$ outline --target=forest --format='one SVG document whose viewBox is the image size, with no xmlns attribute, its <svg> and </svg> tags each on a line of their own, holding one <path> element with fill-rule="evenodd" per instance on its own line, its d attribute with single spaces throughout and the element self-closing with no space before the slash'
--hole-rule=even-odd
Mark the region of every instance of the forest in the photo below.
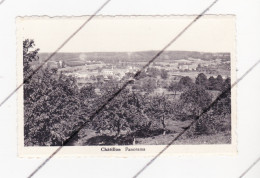
<svg viewBox="0 0 260 178">
<path fill-rule="evenodd" d="M 148 81 L 145 85 L 139 86 L 141 80 L 148 76 L 142 72 L 135 81 L 129 82 L 128 87 L 123 87 L 126 80 L 132 77 L 130 74 L 120 82 L 111 80 L 104 83 L 87 84 L 82 87 L 78 87 L 76 79 L 66 75 L 54 68 L 42 67 L 35 73 L 31 62 L 39 60 L 38 53 L 40 49 L 35 49 L 34 41 L 26 39 L 23 43 L 24 107 L 24 142 L 25 146 L 49 146 L 74 145 L 78 143 L 80 139 L 88 138 L 83 145 L 121 145 L 142 144 L 142 142 L 138 142 L 138 138 L 147 138 L 161 136 L 167 138 L 168 135 L 178 132 L 171 129 L 171 124 L 175 121 L 181 122 L 199 120 L 196 124 L 190 128 L 186 135 L 182 139 L 193 139 L 202 137 L 206 135 L 218 136 L 219 132 L 229 136 L 229 144 L 231 137 L 231 83 L 230 78 L 223 79 L 221 75 L 208 77 L 202 73 L 198 74 L 195 81 L 185 75 L 178 81 L 172 81 L 169 86 L 165 86 L 167 90 L 180 95 L 173 99 L 163 94 L 152 95 L 148 93 L 153 89 L 153 84 Z M 163 80 L 168 77 L 164 70 L 159 74 Z M 214 97 L 211 91 L 218 91 L 219 95 Z M 101 90 L 101 95 L 96 92 L 97 86 Z"/>
</svg>

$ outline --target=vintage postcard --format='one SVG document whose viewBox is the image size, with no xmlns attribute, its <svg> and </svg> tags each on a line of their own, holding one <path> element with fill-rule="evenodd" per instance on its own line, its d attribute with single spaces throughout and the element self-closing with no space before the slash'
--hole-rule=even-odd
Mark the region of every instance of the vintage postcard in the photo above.
<svg viewBox="0 0 260 178">
<path fill-rule="evenodd" d="M 236 81 L 235 26 L 235 15 L 204 15 L 194 23 L 171 44 L 164 49 L 166 45 L 194 20 L 196 16 L 186 16 L 96 16 L 90 21 L 71 38 L 70 37 L 90 16 L 72 17 L 18 17 L 16 21 L 17 25 L 17 85 L 24 83 L 22 88 L 18 92 L 18 153 L 20 157 L 49 157 L 58 147 L 63 146 L 56 156 L 63 156 L 121 157 L 144 156 L 155 156 L 167 146 L 170 145 L 163 154 L 167 156 L 179 154 L 236 154 L 237 150 L 236 125 L 236 87 L 231 86 Z M 63 42 L 68 39 L 67 44 Z"/>
</svg>

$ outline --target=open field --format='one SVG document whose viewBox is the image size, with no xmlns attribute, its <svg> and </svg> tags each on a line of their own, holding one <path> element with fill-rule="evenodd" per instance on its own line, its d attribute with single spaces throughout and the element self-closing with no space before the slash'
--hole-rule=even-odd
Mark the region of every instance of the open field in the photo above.
<svg viewBox="0 0 260 178">
<path fill-rule="evenodd" d="M 136 138 L 136 145 L 166 145 L 170 143 L 180 132 L 182 132 L 185 127 L 189 126 L 192 121 L 192 120 L 183 121 L 167 120 L 167 131 L 165 135 L 160 134 L 158 135 L 151 136 L 141 138 L 139 137 Z M 189 145 L 198 144 L 230 144 L 231 142 L 231 136 L 230 132 L 225 132 L 227 133 L 222 133 L 207 135 L 201 135 L 196 137 L 188 138 L 187 137 L 181 138 L 175 142 L 173 143 L 176 144 L 191 144 Z M 108 140 L 114 136 L 110 134 L 104 135 L 106 134 L 98 134 L 93 130 L 89 129 L 85 129 L 83 135 L 82 133 L 82 137 L 75 139 L 70 145 L 78 146 L 82 146 L 93 145 L 90 143 L 95 143 L 95 145 L 109 145 L 112 143 Z M 99 141 L 92 141 L 96 139 L 99 139 Z"/>
</svg>

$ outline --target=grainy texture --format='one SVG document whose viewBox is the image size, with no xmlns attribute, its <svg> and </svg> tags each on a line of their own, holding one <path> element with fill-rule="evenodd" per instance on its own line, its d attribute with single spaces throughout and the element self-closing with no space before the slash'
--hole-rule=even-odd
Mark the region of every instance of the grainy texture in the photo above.
<svg viewBox="0 0 260 178">
<path fill-rule="evenodd" d="M 214 44 L 218 52 L 209 48 L 204 48 L 198 45 L 197 51 L 188 47 L 181 50 L 170 50 L 160 52 L 153 47 L 149 50 L 129 48 L 129 52 L 124 52 L 120 49 L 113 51 L 101 51 L 105 47 L 97 48 L 96 52 L 78 52 L 74 47 L 69 51 L 56 53 L 51 59 L 45 62 L 46 58 L 53 54 L 46 52 L 42 52 L 41 46 L 37 46 L 37 39 L 42 43 L 43 38 L 33 35 L 30 39 L 30 23 L 34 21 L 32 17 L 27 19 L 31 22 L 21 21 L 20 25 L 25 27 L 25 32 L 21 31 L 23 46 L 22 50 L 23 70 L 23 78 L 30 78 L 24 83 L 22 96 L 23 108 L 23 138 L 23 149 L 36 149 L 38 145 L 43 148 L 49 148 L 57 146 L 94 146 L 101 151 L 100 146 L 132 146 L 136 147 L 157 146 L 167 145 L 177 136 L 189 127 L 192 122 L 199 119 L 175 144 L 182 145 L 230 145 L 230 149 L 234 148 L 235 140 L 232 140 L 234 131 L 231 120 L 232 116 L 231 81 L 234 76 L 233 70 L 234 60 L 232 60 L 234 45 L 233 38 L 228 38 L 225 44 L 227 49 L 220 44 Z M 185 23 L 192 17 L 175 17 L 178 22 L 172 17 L 161 17 L 154 21 L 146 17 L 132 17 L 131 26 L 141 20 L 146 24 L 148 19 L 153 22 L 143 25 L 151 26 L 157 23 L 166 23 L 167 19 L 172 26 L 180 23 L 182 18 Z M 213 22 L 219 23 L 225 20 L 225 24 L 232 23 L 225 29 L 220 28 L 224 32 L 232 34 L 233 25 L 232 16 L 217 17 L 210 16 L 203 20 L 203 27 L 208 27 Z M 113 21 L 124 24 L 129 20 L 127 17 L 113 18 L 100 17 L 92 28 L 95 29 L 104 23 L 109 29 Z M 45 17 L 42 24 L 55 22 L 60 23 L 58 18 L 50 19 Z M 117 35 L 134 32 L 120 29 Z M 32 76 L 30 74 L 41 65 L 40 70 Z M 209 39 L 203 39 L 209 45 L 215 43 Z M 41 24 L 41 18 L 36 18 L 37 23 Z M 116 42 L 121 37 L 114 36 Z M 220 39 L 222 34 L 219 32 Z M 70 21 L 74 22 L 72 17 Z"/>
</svg>

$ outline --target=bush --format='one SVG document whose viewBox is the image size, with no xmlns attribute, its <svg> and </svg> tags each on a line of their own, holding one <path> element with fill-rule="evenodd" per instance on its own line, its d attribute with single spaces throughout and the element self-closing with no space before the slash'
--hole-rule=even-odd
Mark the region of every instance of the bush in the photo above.
<svg viewBox="0 0 260 178">
<path fill-rule="evenodd" d="M 179 104 L 182 111 L 182 113 L 184 113 L 187 115 L 192 115 L 196 116 L 200 115 L 203 111 L 204 110 L 208 108 L 212 101 L 212 96 L 203 88 L 197 85 L 193 85 L 195 86 L 191 87 L 181 94 L 180 98 L 180 102 Z"/>
</svg>

